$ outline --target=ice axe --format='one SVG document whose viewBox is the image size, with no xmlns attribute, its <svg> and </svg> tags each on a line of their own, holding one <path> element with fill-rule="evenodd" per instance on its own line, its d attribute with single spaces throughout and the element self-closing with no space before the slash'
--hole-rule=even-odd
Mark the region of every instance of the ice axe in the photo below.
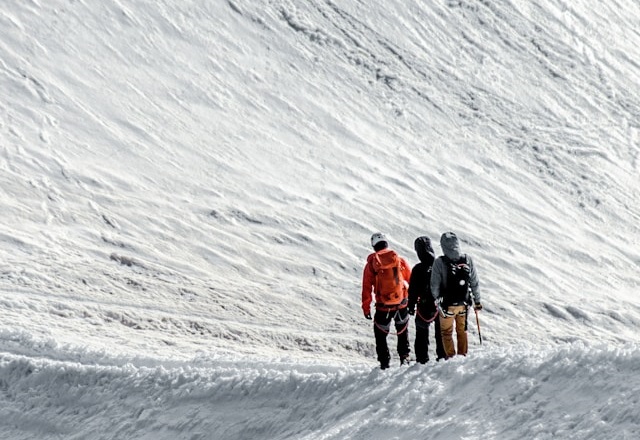
<svg viewBox="0 0 640 440">
<path fill-rule="evenodd" d="M 476 319 L 478 333 L 480 345 L 482 345 L 482 337 L 480 328 L 480 324 L 479 319 L 478 310 L 474 308 Z"/>
</svg>

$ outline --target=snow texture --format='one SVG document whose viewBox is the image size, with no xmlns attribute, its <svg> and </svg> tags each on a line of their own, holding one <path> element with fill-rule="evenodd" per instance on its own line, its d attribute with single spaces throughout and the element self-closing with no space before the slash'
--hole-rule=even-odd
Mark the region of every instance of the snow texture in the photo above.
<svg viewBox="0 0 640 440">
<path fill-rule="evenodd" d="M 3 0 L 0 4 L 0 414 L 0 439 L 71 439 L 225 439 L 367 440 L 382 439 L 640 439 L 640 293 L 638 281 L 640 262 L 640 3 L 634 0 L 358 1 L 229 0 L 225 1 Z M 449 229 L 456 232 L 477 266 L 485 308 L 479 314 L 483 345 L 472 314 L 469 329 L 470 351 L 468 357 L 400 368 L 391 334 L 392 368 L 381 372 L 376 361 L 372 326 L 360 309 L 360 282 L 372 232 L 386 232 L 392 247 L 415 265 L 414 238 L 428 234 L 439 255 L 438 236 Z"/>
</svg>

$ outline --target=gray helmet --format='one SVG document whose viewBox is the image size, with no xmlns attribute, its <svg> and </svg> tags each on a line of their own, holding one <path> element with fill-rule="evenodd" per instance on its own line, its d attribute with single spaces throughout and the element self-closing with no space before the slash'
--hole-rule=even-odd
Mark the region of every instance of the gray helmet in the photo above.
<svg viewBox="0 0 640 440">
<path fill-rule="evenodd" d="M 441 246 L 444 253 L 450 259 L 455 261 L 460 258 L 461 253 L 460 246 L 458 238 L 454 232 L 449 231 L 442 234 L 440 241 Z"/>
</svg>

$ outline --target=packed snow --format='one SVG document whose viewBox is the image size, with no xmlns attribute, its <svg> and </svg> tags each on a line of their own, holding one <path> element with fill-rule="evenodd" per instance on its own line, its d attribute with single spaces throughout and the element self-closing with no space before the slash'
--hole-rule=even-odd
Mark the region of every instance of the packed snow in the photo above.
<svg viewBox="0 0 640 440">
<path fill-rule="evenodd" d="M 4 0 L 0 4 L 0 196 L 0 439 L 240 439 L 353 440 L 392 439 L 640 439 L 640 232 L 640 4 L 633 0 L 359 1 L 228 0 L 224 1 Z M 394 249 L 415 265 L 414 238 L 426 234 L 437 244 L 441 233 L 454 230 L 478 267 L 484 310 L 469 319 L 469 356 L 400 367 L 391 334 L 392 368 L 382 371 L 376 362 L 372 323 L 363 317 L 360 305 L 361 278 L 372 232 L 384 231 Z"/>
</svg>

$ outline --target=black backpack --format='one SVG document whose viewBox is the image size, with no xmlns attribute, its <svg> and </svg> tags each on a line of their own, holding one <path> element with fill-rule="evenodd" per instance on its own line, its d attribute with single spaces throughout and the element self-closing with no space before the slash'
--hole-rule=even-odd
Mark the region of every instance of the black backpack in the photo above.
<svg viewBox="0 0 640 440">
<path fill-rule="evenodd" d="M 468 305 L 469 301 L 469 289 L 470 267 L 468 264 L 466 255 L 462 255 L 458 261 L 454 262 L 446 256 L 443 256 L 443 261 L 447 269 L 446 287 L 443 291 L 442 295 L 443 299 L 442 304 L 443 308 L 453 305 Z"/>
</svg>

